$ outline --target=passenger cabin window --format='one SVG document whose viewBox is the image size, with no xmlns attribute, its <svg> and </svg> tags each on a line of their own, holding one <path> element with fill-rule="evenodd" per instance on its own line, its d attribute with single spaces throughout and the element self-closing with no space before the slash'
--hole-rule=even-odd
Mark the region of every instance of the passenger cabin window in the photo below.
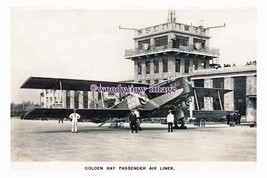
<svg viewBox="0 0 267 178">
<path fill-rule="evenodd" d="M 168 44 L 168 36 L 161 36 L 163 37 L 159 37 L 155 38 L 155 44 L 156 48 L 158 46 L 163 46 Z"/>
</svg>

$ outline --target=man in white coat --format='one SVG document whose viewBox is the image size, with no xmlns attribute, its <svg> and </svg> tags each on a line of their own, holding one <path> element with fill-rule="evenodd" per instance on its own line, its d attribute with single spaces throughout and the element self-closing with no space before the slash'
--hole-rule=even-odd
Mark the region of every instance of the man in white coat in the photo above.
<svg viewBox="0 0 267 178">
<path fill-rule="evenodd" d="M 173 115 L 171 110 L 167 111 L 170 113 L 167 115 L 168 131 L 169 133 L 170 131 L 173 132 L 173 127 L 174 119 L 174 115 Z"/>
<path fill-rule="evenodd" d="M 72 119 L 72 127 L 71 131 L 73 134 L 73 132 L 77 133 L 77 129 L 78 121 L 79 120 L 81 116 L 77 113 L 76 114 L 76 109 L 73 109 L 73 113 L 69 115 L 69 118 Z"/>
</svg>

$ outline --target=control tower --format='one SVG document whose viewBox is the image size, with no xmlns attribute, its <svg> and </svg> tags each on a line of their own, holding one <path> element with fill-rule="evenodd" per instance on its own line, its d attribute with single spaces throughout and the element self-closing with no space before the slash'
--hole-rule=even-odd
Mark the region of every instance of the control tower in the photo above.
<svg viewBox="0 0 267 178">
<path fill-rule="evenodd" d="M 151 84 L 155 84 L 164 80 L 181 76 L 190 75 L 193 71 L 201 69 L 207 69 L 212 67 L 218 63 L 219 49 L 211 48 L 209 45 L 209 28 L 204 28 L 202 25 L 198 26 L 189 25 L 176 22 L 175 11 L 169 9 L 167 23 L 157 25 L 141 29 L 135 29 L 134 43 L 135 43 L 134 49 L 129 49 L 125 51 L 125 58 L 134 61 L 134 78 L 135 82 Z"/>
</svg>

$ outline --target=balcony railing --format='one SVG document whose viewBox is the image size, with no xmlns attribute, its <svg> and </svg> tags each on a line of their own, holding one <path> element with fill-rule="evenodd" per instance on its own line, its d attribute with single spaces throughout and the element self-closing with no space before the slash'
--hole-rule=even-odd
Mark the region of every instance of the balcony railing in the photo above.
<svg viewBox="0 0 267 178">
<path fill-rule="evenodd" d="M 178 23 L 169 22 L 167 23 L 161 24 L 145 28 L 137 30 L 136 29 L 135 37 L 137 38 L 148 35 L 164 32 L 168 31 L 172 31 L 172 30 L 181 32 L 194 34 L 204 36 L 208 36 L 208 31 L 210 30 L 206 29 L 196 26 L 189 25 Z"/>
<path fill-rule="evenodd" d="M 166 52 L 176 52 L 188 54 L 192 54 L 206 56 L 219 57 L 219 49 L 213 48 L 204 47 L 196 48 L 195 45 L 181 46 L 172 46 L 174 45 L 170 42 L 169 44 L 162 46 L 155 46 L 149 45 L 148 48 L 144 49 L 139 49 L 137 48 L 133 49 L 125 50 L 125 58 L 137 57 L 139 56 L 156 54 Z"/>
</svg>

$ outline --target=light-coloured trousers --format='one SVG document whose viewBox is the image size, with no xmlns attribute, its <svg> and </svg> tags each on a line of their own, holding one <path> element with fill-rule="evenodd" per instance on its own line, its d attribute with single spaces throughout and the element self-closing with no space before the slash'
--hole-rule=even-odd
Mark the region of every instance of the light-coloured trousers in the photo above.
<svg viewBox="0 0 267 178">
<path fill-rule="evenodd" d="M 78 122 L 72 121 L 72 127 L 71 132 L 77 132 L 77 128 Z"/>
</svg>

